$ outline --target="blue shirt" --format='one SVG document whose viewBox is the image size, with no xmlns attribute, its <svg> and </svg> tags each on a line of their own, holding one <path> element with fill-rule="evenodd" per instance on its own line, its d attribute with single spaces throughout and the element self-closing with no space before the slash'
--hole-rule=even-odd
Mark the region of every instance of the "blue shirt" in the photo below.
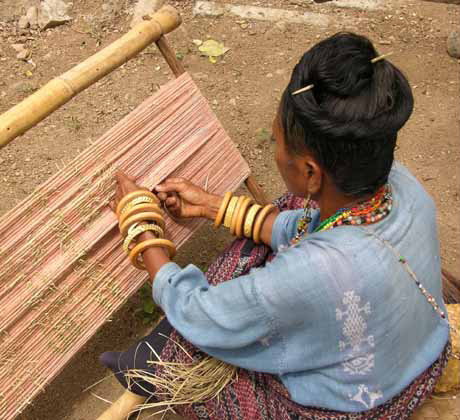
<svg viewBox="0 0 460 420">
<path fill-rule="evenodd" d="M 302 405 L 349 412 L 366 411 L 387 401 L 404 389 L 439 357 L 448 339 L 449 332 L 448 323 L 437 314 L 391 249 L 369 233 L 368 228 L 388 242 L 406 259 L 418 278 L 445 311 L 442 299 L 439 248 L 437 236 L 434 203 L 418 181 L 400 163 L 395 163 L 389 178 L 393 194 L 393 209 L 386 218 L 365 228 L 354 226 L 341 226 L 327 231 L 312 233 L 319 223 L 319 211 L 315 214 L 309 228 L 310 234 L 294 246 L 289 246 L 302 211 L 284 211 L 278 216 L 273 227 L 272 246 L 277 256 L 262 268 L 252 269 L 249 274 L 212 287 L 203 274 L 194 264 L 182 269 L 174 263 L 165 264 L 157 274 L 153 287 L 153 298 L 163 309 L 170 323 L 186 339 L 210 355 L 229 363 L 246 369 L 278 375 L 294 401 Z"/>
</svg>

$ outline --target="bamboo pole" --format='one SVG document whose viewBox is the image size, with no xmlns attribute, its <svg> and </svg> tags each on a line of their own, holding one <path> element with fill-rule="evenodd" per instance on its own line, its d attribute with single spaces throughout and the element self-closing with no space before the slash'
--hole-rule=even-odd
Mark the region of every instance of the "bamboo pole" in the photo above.
<svg viewBox="0 0 460 420">
<path fill-rule="evenodd" d="M 41 121 L 80 92 L 126 62 L 153 42 L 158 41 L 162 35 L 170 32 L 180 25 L 181 19 L 176 9 L 169 6 L 165 6 L 148 19 L 137 25 L 122 37 L 60 76 L 50 81 L 36 92 L 0 116 L 0 148 Z"/>
</svg>

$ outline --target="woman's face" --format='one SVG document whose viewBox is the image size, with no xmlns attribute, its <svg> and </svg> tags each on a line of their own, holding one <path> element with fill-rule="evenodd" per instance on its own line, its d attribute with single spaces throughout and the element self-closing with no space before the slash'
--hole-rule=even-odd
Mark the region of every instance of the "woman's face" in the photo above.
<svg viewBox="0 0 460 420">
<path fill-rule="evenodd" d="M 279 118 L 278 112 L 274 119 L 272 129 L 272 134 L 276 141 L 275 160 L 279 171 L 289 191 L 296 195 L 305 197 L 308 194 L 305 176 L 304 159 L 301 157 L 294 156 L 289 153 L 286 147 L 283 130 L 280 117 Z"/>
</svg>

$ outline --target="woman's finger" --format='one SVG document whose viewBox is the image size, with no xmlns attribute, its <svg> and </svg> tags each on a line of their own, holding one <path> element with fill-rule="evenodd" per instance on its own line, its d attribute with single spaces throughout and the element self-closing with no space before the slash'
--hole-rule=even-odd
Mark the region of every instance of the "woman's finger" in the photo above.
<svg viewBox="0 0 460 420">
<path fill-rule="evenodd" d="M 169 196 L 165 201 L 166 206 L 171 207 L 176 206 L 178 201 L 176 197 L 177 196 Z"/>
<path fill-rule="evenodd" d="M 168 198 L 168 194 L 165 192 L 160 192 L 156 194 L 158 195 L 157 196 L 160 201 L 164 202 Z"/>
<path fill-rule="evenodd" d="M 161 184 L 160 184 L 155 187 L 155 190 L 159 192 L 181 192 L 186 188 L 186 184 L 183 182 L 166 182 Z"/>
</svg>

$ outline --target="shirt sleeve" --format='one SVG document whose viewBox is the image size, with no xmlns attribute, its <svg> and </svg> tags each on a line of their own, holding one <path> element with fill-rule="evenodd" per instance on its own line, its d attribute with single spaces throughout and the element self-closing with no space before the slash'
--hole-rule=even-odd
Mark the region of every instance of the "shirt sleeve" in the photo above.
<svg viewBox="0 0 460 420">
<path fill-rule="evenodd" d="M 275 220 L 272 230 L 272 238 L 271 247 L 275 252 L 278 251 L 281 246 L 289 246 L 291 241 L 297 233 L 297 227 L 299 220 L 304 214 L 303 208 L 298 210 L 294 210 L 284 211 L 280 213 Z M 312 210 L 312 221 L 309 226 L 308 232 L 311 233 L 318 223 L 319 217 L 319 210 Z"/>
<path fill-rule="evenodd" d="M 262 282 L 271 288 L 281 277 L 277 275 L 279 269 L 272 262 L 263 268 L 251 270 L 249 274 L 213 286 L 209 285 L 205 276 L 195 265 L 189 265 L 182 270 L 176 263 L 168 263 L 161 268 L 154 279 L 153 294 L 155 302 L 163 309 L 171 325 L 187 340 L 208 354 L 233 365 L 256 371 L 281 374 L 282 346 L 266 345 L 267 342 L 280 341 L 274 317 L 266 311 L 259 289 Z M 267 283 L 267 278 L 274 280 Z"/>
</svg>

